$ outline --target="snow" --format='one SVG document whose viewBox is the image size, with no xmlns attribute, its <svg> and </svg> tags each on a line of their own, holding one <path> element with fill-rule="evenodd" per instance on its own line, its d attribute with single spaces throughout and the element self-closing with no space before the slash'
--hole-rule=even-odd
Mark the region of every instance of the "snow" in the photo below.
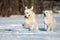
<svg viewBox="0 0 60 40">
<path fill-rule="evenodd" d="M 37 32 L 33 31 L 29 31 L 28 29 L 23 28 L 22 24 L 23 24 L 25 19 L 23 14 L 22 16 L 18 15 L 20 16 L 14 15 L 13 15 L 9 17 L 0 17 L 0 40 L 60 40 L 60 14 L 54 14 L 54 18 L 56 19 L 56 27 L 54 31 L 48 31 L 50 32 L 45 31 L 43 21 L 43 16 L 39 15 L 36 15 L 36 18 L 39 24 L 39 31 Z"/>
</svg>

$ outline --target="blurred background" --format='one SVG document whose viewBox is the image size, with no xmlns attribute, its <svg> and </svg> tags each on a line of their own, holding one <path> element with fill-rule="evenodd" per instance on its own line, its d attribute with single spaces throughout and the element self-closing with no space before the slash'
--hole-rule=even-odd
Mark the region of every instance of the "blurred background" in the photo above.
<svg viewBox="0 0 60 40">
<path fill-rule="evenodd" d="M 58 0 L 0 0 L 0 40 L 60 40 L 60 1 Z M 34 32 L 36 31 L 28 31 L 30 30 L 25 28 L 21 25 L 23 24 L 25 20 L 24 15 L 25 6 L 28 6 L 26 7 L 31 8 L 32 5 L 34 7 L 33 11 L 37 14 L 36 17 L 36 21 L 37 19 L 39 31 Z M 53 12 L 53 15 L 56 21 L 56 26 L 54 30 L 52 31 L 47 32 L 44 27 L 44 16 L 39 14 L 42 14 L 43 9 L 44 10 L 53 10 L 54 14 Z"/>
<path fill-rule="evenodd" d="M 33 11 L 37 14 L 41 14 L 43 10 L 53 10 L 54 13 L 57 13 L 55 12 L 60 13 L 60 1 L 56 0 L 0 0 L 0 16 L 4 17 L 8 17 L 12 15 L 23 15 L 24 13 L 24 8 L 26 5 L 29 9 L 32 5 L 34 8 L 34 10 Z"/>
</svg>

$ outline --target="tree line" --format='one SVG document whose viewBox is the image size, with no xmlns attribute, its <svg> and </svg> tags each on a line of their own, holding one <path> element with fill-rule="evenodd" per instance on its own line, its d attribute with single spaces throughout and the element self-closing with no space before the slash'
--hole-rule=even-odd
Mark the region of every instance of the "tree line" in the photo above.
<svg viewBox="0 0 60 40">
<path fill-rule="evenodd" d="M 23 7 L 27 6 L 29 9 L 32 5 L 34 8 L 33 12 L 34 11 L 37 15 L 38 14 L 42 13 L 42 10 L 47 9 L 52 9 L 53 7 L 53 1 L 48 1 L 44 0 L 46 1 L 42 0 L 0 0 L 0 16 L 4 16 L 2 17 L 7 16 L 9 17 L 11 15 L 23 15 L 24 14 L 24 10 L 25 8 Z"/>
</svg>

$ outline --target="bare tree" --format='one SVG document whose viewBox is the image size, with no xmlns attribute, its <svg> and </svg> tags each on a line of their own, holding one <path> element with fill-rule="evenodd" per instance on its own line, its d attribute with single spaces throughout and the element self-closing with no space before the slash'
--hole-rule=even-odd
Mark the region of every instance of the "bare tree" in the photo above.
<svg viewBox="0 0 60 40">
<path fill-rule="evenodd" d="M 20 14 L 24 14 L 24 0 L 19 0 L 19 10 Z"/>
</svg>

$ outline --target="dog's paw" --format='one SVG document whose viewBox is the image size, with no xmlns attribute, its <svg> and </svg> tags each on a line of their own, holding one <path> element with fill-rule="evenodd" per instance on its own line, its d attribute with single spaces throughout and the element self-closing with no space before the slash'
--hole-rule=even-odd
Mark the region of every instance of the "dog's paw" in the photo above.
<svg viewBox="0 0 60 40">
<path fill-rule="evenodd" d="M 24 24 L 21 25 L 24 26 Z"/>
</svg>

